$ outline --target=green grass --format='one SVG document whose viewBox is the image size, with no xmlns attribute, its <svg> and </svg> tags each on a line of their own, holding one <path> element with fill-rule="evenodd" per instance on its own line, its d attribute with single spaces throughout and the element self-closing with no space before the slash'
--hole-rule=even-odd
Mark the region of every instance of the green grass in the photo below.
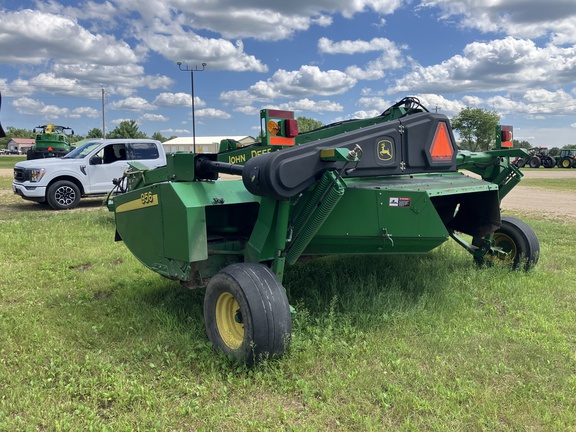
<svg viewBox="0 0 576 432">
<path fill-rule="evenodd" d="M 0 169 L 12 169 L 17 162 L 26 160 L 26 156 L 0 156 Z"/>
<path fill-rule="evenodd" d="M 542 179 L 528 178 L 523 178 L 520 184 L 523 186 L 534 187 L 541 187 L 556 191 L 576 191 L 576 171 L 573 178 Z"/>
<path fill-rule="evenodd" d="M 411 430 L 572 430 L 576 429 L 576 323 L 574 319 L 576 267 L 576 221 L 550 221 L 533 216 L 524 217 L 541 239 L 541 259 L 534 272 L 514 273 L 498 267 L 478 270 L 465 252 L 452 241 L 424 256 L 326 257 L 289 267 L 284 281 L 295 310 L 292 347 L 284 358 L 246 370 L 210 349 L 202 318 L 203 291 L 191 291 L 144 268 L 121 243 L 115 243 L 113 217 L 95 202 L 73 211 L 54 212 L 37 205 L 12 199 L 9 178 L 0 178 L 0 430 L 355 430 L 360 431 Z"/>
</svg>

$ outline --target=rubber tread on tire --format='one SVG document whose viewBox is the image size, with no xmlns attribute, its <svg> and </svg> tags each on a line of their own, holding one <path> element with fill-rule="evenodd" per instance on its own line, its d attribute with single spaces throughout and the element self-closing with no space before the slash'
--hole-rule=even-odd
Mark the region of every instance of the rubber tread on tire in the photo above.
<svg viewBox="0 0 576 432">
<path fill-rule="evenodd" d="M 251 263 L 236 263 L 228 266 L 212 277 L 207 287 L 204 299 L 204 315 L 206 330 L 209 338 L 215 348 L 249 365 L 256 363 L 263 358 L 281 357 L 289 345 L 292 323 L 290 308 L 284 288 L 269 268 L 261 264 Z M 220 298 L 230 295 L 234 296 L 239 308 L 236 315 L 241 318 L 243 327 L 243 335 L 241 343 L 237 346 L 224 342 L 227 338 L 220 333 L 226 329 L 219 328 L 219 322 L 217 318 L 217 305 Z"/>
</svg>

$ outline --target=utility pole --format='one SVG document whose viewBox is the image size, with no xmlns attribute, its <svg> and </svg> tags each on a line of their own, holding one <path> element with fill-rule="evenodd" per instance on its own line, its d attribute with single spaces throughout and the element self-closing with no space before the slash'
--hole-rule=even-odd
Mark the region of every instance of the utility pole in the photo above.
<svg viewBox="0 0 576 432">
<path fill-rule="evenodd" d="M 195 119 L 195 111 L 194 90 L 194 72 L 199 72 L 204 71 L 207 64 L 202 62 L 202 69 L 198 69 L 198 66 L 194 66 L 194 69 L 190 68 L 186 65 L 182 68 L 182 62 L 177 62 L 178 67 L 182 71 L 189 71 L 191 76 L 191 94 L 192 102 L 191 106 L 192 112 L 192 117 L 193 139 L 193 152 L 196 153 L 196 142 Z"/>
<path fill-rule="evenodd" d="M 107 138 L 106 137 L 105 124 L 105 111 L 104 106 L 105 92 L 103 86 L 101 90 L 102 98 L 102 129 L 103 139 Z"/>
</svg>

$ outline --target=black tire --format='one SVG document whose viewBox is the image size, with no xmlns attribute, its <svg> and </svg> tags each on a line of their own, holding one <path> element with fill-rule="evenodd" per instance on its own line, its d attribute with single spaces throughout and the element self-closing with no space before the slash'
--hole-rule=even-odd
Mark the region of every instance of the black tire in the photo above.
<svg viewBox="0 0 576 432">
<path fill-rule="evenodd" d="M 80 201 L 81 195 L 79 187 L 73 182 L 66 180 L 61 180 L 54 183 L 48 188 L 46 198 L 47 201 L 52 208 L 56 210 L 63 210 L 72 209 L 76 207 Z"/>
<path fill-rule="evenodd" d="M 563 168 L 570 168 L 573 166 L 573 162 L 571 158 L 569 157 L 565 157 L 560 160 L 559 166 Z"/>
<path fill-rule="evenodd" d="M 535 156 L 530 159 L 529 164 L 530 168 L 539 168 L 541 164 L 541 160 L 539 157 Z"/>
<path fill-rule="evenodd" d="M 214 347 L 239 361 L 251 365 L 265 358 L 281 357 L 289 346 L 292 324 L 290 308 L 284 288 L 270 269 L 263 265 L 252 263 L 238 263 L 226 267 L 212 277 L 207 287 L 204 299 L 204 317 L 207 334 Z"/>
<path fill-rule="evenodd" d="M 503 252 L 507 252 L 507 256 L 500 258 L 502 262 L 510 264 L 513 270 L 528 270 L 538 263 L 540 248 L 539 241 L 535 233 L 530 226 L 517 218 L 504 216 L 502 219 L 502 224 L 500 228 L 494 232 L 492 246 L 501 248 Z M 492 258 L 493 261 L 498 258 Z"/>
<path fill-rule="evenodd" d="M 517 160 L 516 166 L 519 168 L 523 168 L 526 164 L 526 160 L 524 158 Z"/>
<path fill-rule="evenodd" d="M 550 156 L 546 156 L 543 160 L 542 163 L 545 168 L 554 168 L 556 164 L 556 160 L 554 157 Z"/>
</svg>

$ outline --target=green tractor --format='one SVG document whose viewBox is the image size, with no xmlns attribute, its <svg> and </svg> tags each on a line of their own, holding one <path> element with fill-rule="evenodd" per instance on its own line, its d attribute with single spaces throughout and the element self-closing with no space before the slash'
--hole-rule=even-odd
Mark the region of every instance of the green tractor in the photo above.
<svg viewBox="0 0 576 432">
<path fill-rule="evenodd" d="M 167 156 L 167 166 L 151 170 L 135 162 L 122 179 L 115 179 L 118 194 L 108 199 L 108 208 L 115 213 L 116 237 L 148 268 L 189 288 L 205 288 L 204 316 L 207 335 L 215 348 L 247 364 L 282 355 L 289 346 L 292 325 L 290 305 L 282 283 L 285 269 L 303 257 L 356 254 L 424 254 L 452 238 L 467 251 L 478 264 L 489 265 L 498 262 L 515 269 L 528 270 L 537 263 L 540 249 L 538 238 L 529 226 L 514 217 L 500 217 L 500 202 L 523 177 L 509 159 L 527 155 L 524 149 L 502 148 L 481 152 L 458 151 L 448 117 L 427 111 L 416 98 L 405 98 L 375 118 L 343 121 L 300 134 L 292 111 L 261 110 L 262 141 L 245 147 L 232 140 L 223 140 L 218 154 L 175 153 Z M 466 176 L 464 169 L 476 175 Z"/>
<path fill-rule="evenodd" d="M 557 163 L 559 167 L 564 168 L 576 168 L 576 149 L 561 149 L 557 159 Z"/>
<path fill-rule="evenodd" d="M 62 157 L 75 148 L 69 143 L 69 137 L 74 135 L 74 131 L 70 128 L 49 123 L 45 125 L 37 126 L 34 130 L 35 145 L 27 152 L 27 160 L 54 157 Z"/>
</svg>

